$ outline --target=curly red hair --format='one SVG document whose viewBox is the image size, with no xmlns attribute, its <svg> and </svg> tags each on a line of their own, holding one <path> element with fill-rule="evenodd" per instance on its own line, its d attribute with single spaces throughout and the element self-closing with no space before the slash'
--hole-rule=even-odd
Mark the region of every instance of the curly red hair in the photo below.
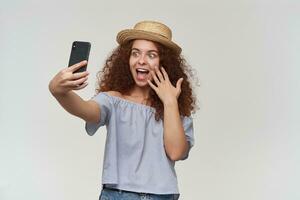
<svg viewBox="0 0 300 200">
<path fill-rule="evenodd" d="M 129 63 L 129 59 L 133 42 L 134 41 L 129 41 L 129 42 L 119 45 L 108 57 L 102 70 L 97 73 L 98 85 L 96 89 L 96 93 L 110 91 L 117 91 L 122 94 L 126 94 L 132 89 L 135 84 L 134 80 L 131 74 Z M 160 60 L 160 65 L 162 65 L 166 71 L 169 77 L 171 83 L 175 86 L 179 78 L 184 78 L 181 87 L 181 92 L 178 98 L 178 103 L 180 115 L 185 116 L 190 116 L 192 112 L 196 110 L 196 98 L 193 93 L 192 88 L 190 81 L 193 77 L 192 71 L 190 67 L 182 56 L 171 49 L 164 46 L 159 43 L 154 42 L 158 49 Z M 161 101 L 153 89 L 150 92 L 149 99 L 150 105 L 156 109 L 155 118 L 156 120 L 163 119 L 163 112 L 164 108 Z"/>
</svg>

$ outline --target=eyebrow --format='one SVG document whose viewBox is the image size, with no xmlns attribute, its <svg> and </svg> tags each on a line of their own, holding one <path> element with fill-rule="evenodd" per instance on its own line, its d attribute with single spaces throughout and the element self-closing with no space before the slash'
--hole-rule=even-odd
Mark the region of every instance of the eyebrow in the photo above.
<svg viewBox="0 0 300 200">
<path fill-rule="evenodd" d="M 156 52 L 158 55 L 158 51 L 156 50 L 150 50 L 146 52 Z M 134 50 L 141 51 L 141 50 L 137 48 L 133 48 L 130 50 Z"/>
</svg>

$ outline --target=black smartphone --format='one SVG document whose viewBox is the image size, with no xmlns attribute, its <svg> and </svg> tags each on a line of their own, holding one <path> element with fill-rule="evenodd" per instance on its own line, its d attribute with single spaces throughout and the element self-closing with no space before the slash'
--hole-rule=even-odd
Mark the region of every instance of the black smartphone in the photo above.
<svg viewBox="0 0 300 200">
<path fill-rule="evenodd" d="M 68 67 L 69 65 L 69 67 L 75 64 L 84 60 L 86 60 L 88 61 L 91 45 L 90 42 L 78 41 L 74 41 L 72 44 L 71 54 L 70 55 Z M 83 72 L 86 71 L 87 65 L 86 65 L 73 72 L 75 73 L 79 72 Z"/>
</svg>

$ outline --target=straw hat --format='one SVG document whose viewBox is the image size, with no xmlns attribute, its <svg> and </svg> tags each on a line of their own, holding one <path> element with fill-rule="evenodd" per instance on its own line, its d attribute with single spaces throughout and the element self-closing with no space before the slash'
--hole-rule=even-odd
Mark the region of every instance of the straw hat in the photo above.
<svg viewBox="0 0 300 200">
<path fill-rule="evenodd" d="M 141 21 L 136 24 L 133 29 L 127 29 L 120 31 L 117 35 L 116 39 L 119 44 L 121 44 L 130 40 L 137 39 L 142 39 L 154 41 L 162 44 L 174 50 L 178 53 L 180 53 L 181 49 L 177 44 L 172 41 L 172 32 L 169 27 L 159 22 L 153 21 Z"/>
</svg>

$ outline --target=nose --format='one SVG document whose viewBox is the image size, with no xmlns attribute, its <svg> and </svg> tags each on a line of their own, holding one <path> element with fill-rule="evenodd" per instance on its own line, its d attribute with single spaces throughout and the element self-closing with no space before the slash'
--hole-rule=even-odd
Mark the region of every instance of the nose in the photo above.
<svg viewBox="0 0 300 200">
<path fill-rule="evenodd" d="M 143 54 L 141 54 L 139 58 L 138 63 L 142 65 L 146 63 L 145 55 Z"/>
</svg>

